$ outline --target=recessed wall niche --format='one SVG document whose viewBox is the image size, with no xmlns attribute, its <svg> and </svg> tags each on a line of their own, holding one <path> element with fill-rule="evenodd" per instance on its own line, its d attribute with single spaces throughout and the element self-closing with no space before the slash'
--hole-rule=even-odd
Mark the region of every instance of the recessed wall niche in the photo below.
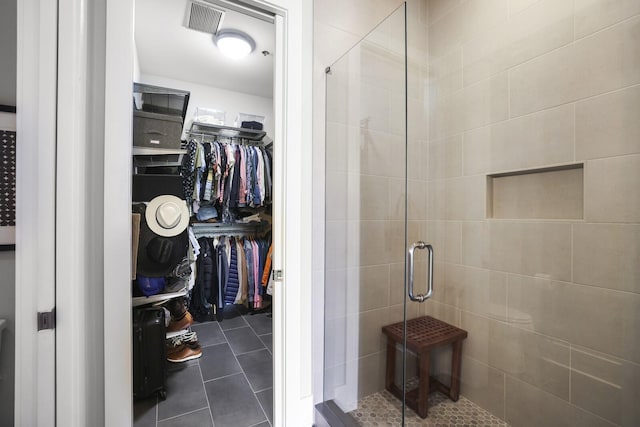
<svg viewBox="0 0 640 427">
<path fill-rule="evenodd" d="M 558 220 L 583 219 L 583 202 L 584 196 L 583 173 L 583 163 L 538 169 L 524 170 L 487 175 L 487 217 L 499 219 L 551 219 Z"/>
</svg>

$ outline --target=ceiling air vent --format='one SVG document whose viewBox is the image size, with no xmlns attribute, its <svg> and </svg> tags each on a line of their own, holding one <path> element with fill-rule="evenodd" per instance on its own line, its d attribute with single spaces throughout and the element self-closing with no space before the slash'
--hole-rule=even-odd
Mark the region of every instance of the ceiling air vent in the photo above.
<svg viewBox="0 0 640 427">
<path fill-rule="evenodd" d="M 187 5 L 187 14 L 186 27 L 192 29 L 203 32 L 212 34 L 216 34 L 222 22 L 225 12 L 208 5 L 192 1 L 189 1 Z"/>
</svg>

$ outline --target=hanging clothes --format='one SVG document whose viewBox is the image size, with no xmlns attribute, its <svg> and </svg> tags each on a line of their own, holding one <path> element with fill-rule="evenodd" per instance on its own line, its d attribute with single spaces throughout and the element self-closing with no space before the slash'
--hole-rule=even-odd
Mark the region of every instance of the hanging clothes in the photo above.
<svg viewBox="0 0 640 427">
<path fill-rule="evenodd" d="M 198 282 L 195 288 L 192 297 L 216 306 L 218 313 L 225 305 L 238 304 L 245 304 L 250 308 L 257 309 L 262 308 L 265 294 L 265 288 L 262 283 L 264 267 L 267 263 L 267 253 L 266 249 L 270 247 L 270 236 L 261 238 L 220 236 L 215 239 L 203 237 L 197 240 L 202 249 L 197 262 L 198 268 Z"/>
<path fill-rule="evenodd" d="M 258 207 L 267 205 L 271 202 L 272 192 L 272 153 L 264 147 L 237 144 L 233 142 L 208 141 L 202 142 L 192 138 L 187 144 L 187 154 L 183 162 L 182 171 L 185 197 L 193 214 L 197 213 L 201 206 L 214 206 L 219 214 L 238 207 Z M 226 218 L 219 218 L 226 222 L 234 221 L 233 214 Z"/>
</svg>

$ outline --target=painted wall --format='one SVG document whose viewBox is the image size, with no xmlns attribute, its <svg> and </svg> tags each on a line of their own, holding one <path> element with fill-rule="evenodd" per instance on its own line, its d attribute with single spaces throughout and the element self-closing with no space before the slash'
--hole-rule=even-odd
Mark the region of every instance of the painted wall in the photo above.
<svg viewBox="0 0 640 427">
<path fill-rule="evenodd" d="M 0 3 L 0 77 L 0 104 L 5 105 L 16 105 L 16 60 L 17 44 L 16 40 L 17 28 L 17 2 L 14 0 L 6 0 Z"/>
<path fill-rule="evenodd" d="M 0 338 L 2 342 L 2 349 L 0 353 L 0 425 L 12 425 L 14 418 L 14 391 L 15 337 L 15 252 L 0 252 L 0 318 L 5 318 L 10 322 Z M 16 1 L 2 1 L 0 7 L 0 104 L 7 105 L 16 105 L 16 69 L 17 5 Z"/>
<path fill-rule="evenodd" d="M 640 328 L 640 129 L 637 118 L 640 111 L 640 55 L 640 1 L 535 1 L 473 0 L 462 2 L 430 0 L 429 54 L 428 231 L 436 252 L 436 291 L 427 311 L 469 331 L 462 360 L 462 394 L 513 425 L 640 425 L 640 343 L 638 332 Z M 575 163 L 584 165 L 576 187 L 571 174 L 520 176 L 488 191 L 487 178 L 490 174 Z M 508 210 L 506 216 L 486 207 L 492 199 Z M 574 197 L 580 210 L 564 210 L 564 202 Z M 561 187 L 564 195 L 555 203 L 551 196 Z M 435 363 L 444 377 L 444 363 Z M 526 208 L 532 197 L 539 202 Z M 496 191 L 511 195 L 504 200 Z"/>
<path fill-rule="evenodd" d="M 203 107 L 226 111 L 225 125 L 233 126 L 238 113 L 242 113 L 260 115 L 265 117 L 264 129 L 272 138 L 274 128 L 273 99 L 256 96 L 198 84 L 154 75 L 142 74 L 140 78 L 143 83 L 190 91 L 190 98 L 185 121 L 185 128 L 187 128 L 194 116 L 196 107 Z"/>
</svg>

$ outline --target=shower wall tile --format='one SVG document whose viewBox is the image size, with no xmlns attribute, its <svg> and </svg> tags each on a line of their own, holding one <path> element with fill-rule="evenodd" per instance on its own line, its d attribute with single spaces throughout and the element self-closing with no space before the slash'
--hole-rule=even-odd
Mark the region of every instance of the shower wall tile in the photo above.
<svg viewBox="0 0 640 427">
<path fill-rule="evenodd" d="M 380 175 L 390 177 L 404 178 L 404 170 L 405 146 L 403 138 L 397 135 L 382 131 L 378 131 L 363 127 L 360 131 L 358 148 L 359 170 L 361 174 Z"/>
<path fill-rule="evenodd" d="M 430 142 L 429 165 L 429 179 L 436 179 L 457 177 L 462 174 L 462 133 L 443 140 Z"/>
<path fill-rule="evenodd" d="M 405 263 L 394 263 L 389 265 L 389 281 L 390 285 L 389 292 L 389 305 L 395 305 L 402 304 L 404 300 L 405 296 L 404 281 L 405 267 Z"/>
<path fill-rule="evenodd" d="M 637 333 L 640 327 L 640 295 L 636 294 L 532 277 L 510 275 L 508 279 L 508 316 L 514 316 L 518 313 L 523 313 L 528 315 L 536 332 L 638 363 L 640 359 L 640 337 Z"/>
<path fill-rule="evenodd" d="M 491 173 L 517 170 L 569 162 L 573 161 L 574 153 L 574 112 L 573 105 L 566 105 L 469 131 L 464 134 L 463 161 L 466 175 L 481 173 Z"/>
<path fill-rule="evenodd" d="M 463 47 L 464 81 L 465 86 L 481 80 L 569 43 L 573 41 L 573 3 L 569 1 L 542 0 L 488 31 L 482 33 L 468 41 Z"/>
<path fill-rule="evenodd" d="M 640 3 L 634 0 L 581 0 L 575 2 L 575 34 L 576 38 L 580 38 L 640 13 Z"/>
<path fill-rule="evenodd" d="M 640 242 L 640 225 L 624 224 L 575 224 L 573 231 L 573 281 L 577 283 L 632 292 L 640 294 Z"/>
<path fill-rule="evenodd" d="M 427 196 L 428 188 L 424 181 L 414 180 L 409 180 L 408 183 L 407 212 L 409 220 L 422 220 L 427 217 Z"/>
<path fill-rule="evenodd" d="M 586 163 L 584 179 L 585 189 L 585 220 L 595 222 L 640 222 L 640 193 L 638 189 L 640 185 L 640 154 L 620 157 L 593 160 Z"/>
<path fill-rule="evenodd" d="M 507 72 L 497 75 L 453 93 L 449 96 L 433 99 L 430 103 L 430 136 L 432 140 L 444 138 L 461 132 L 508 119 L 508 91 Z"/>
<path fill-rule="evenodd" d="M 475 315 L 463 310 L 461 327 L 469 332 L 463 352 L 465 356 L 473 358 L 479 361 L 564 399 L 569 400 L 569 364 L 570 352 L 568 344 L 500 321 Z"/>
<path fill-rule="evenodd" d="M 348 31 L 358 36 L 354 44 L 369 33 L 373 27 L 383 20 L 403 3 L 399 0 L 394 0 L 382 2 L 376 2 L 372 5 L 371 1 L 365 0 L 354 0 L 349 2 L 345 2 L 338 0 L 322 0 L 314 3 L 314 21 L 329 24 L 336 28 Z M 336 47 L 333 49 L 341 54 L 345 52 L 351 46 L 343 47 Z"/>
<path fill-rule="evenodd" d="M 512 16 L 517 14 L 521 12 L 525 9 L 535 4 L 542 0 L 509 0 L 509 15 Z"/>
<path fill-rule="evenodd" d="M 361 267 L 359 270 L 358 290 L 360 303 L 359 311 L 365 311 L 387 307 L 389 304 L 389 264 L 379 266 Z"/>
<path fill-rule="evenodd" d="M 460 101 L 460 114 L 452 119 L 456 120 L 461 120 L 462 130 L 468 130 L 507 119 L 508 117 L 508 86 L 507 73 L 502 73 L 494 76 L 488 79 L 467 87 L 462 91 L 462 95 Z"/>
<path fill-rule="evenodd" d="M 444 295 L 442 299 L 444 303 L 471 312 L 488 316 L 499 316 L 504 318 L 506 313 L 506 291 L 507 275 L 503 273 L 455 264 L 445 263 L 445 282 L 440 287 Z"/>
<path fill-rule="evenodd" d="M 577 41 L 572 44 L 546 54 L 510 70 L 510 107 L 511 117 L 515 117 L 636 84 L 640 82 L 640 55 L 637 48 L 640 38 L 640 17 L 636 17 Z M 583 70 L 591 70 L 585 74 Z"/>
<path fill-rule="evenodd" d="M 390 187 L 388 178 L 379 176 L 369 175 L 359 175 L 359 181 L 360 218 L 364 220 L 386 220 L 389 216 L 388 204 Z M 347 198 L 358 198 L 358 193 L 350 192 L 345 197 L 345 206 Z M 338 207 L 343 205 L 328 205 Z"/>
<path fill-rule="evenodd" d="M 576 103 L 576 159 L 580 160 L 631 154 L 640 154 L 640 114 L 640 85 L 581 101 Z"/>
<path fill-rule="evenodd" d="M 585 349 L 579 349 L 573 348 L 571 356 L 572 364 L 571 385 L 572 393 L 571 402 L 579 407 L 586 409 L 614 423 L 625 426 L 635 426 L 640 424 L 640 408 L 637 404 L 640 399 L 640 365 Z"/>
<path fill-rule="evenodd" d="M 453 220 L 476 220 L 485 219 L 486 215 L 486 180 L 484 176 L 473 176 L 469 177 L 465 177 L 449 179 L 445 180 L 445 194 L 444 200 L 430 200 L 430 203 L 444 203 L 444 219 Z"/>
<path fill-rule="evenodd" d="M 557 280 L 571 280 L 571 225 L 560 223 L 532 223 L 497 221 L 490 224 L 490 239 L 488 244 L 490 249 L 490 256 L 489 265 L 491 269 L 501 271 L 526 275 L 547 277 Z"/>
<path fill-rule="evenodd" d="M 471 358 L 463 357 L 462 361 L 461 390 L 461 394 L 467 398 L 500 418 L 504 418 L 505 400 L 505 374 L 498 370 L 490 367 Z"/>
<path fill-rule="evenodd" d="M 462 77 L 462 48 L 455 48 L 442 57 L 431 61 L 429 64 L 429 103 L 435 102 L 439 99 L 450 95 L 458 90 L 462 89 L 463 84 Z"/>
<path fill-rule="evenodd" d="M 429 315 L 435 318 L 446 322 L 455 326 L 460 327 L 460 309 L 437 301 L 432 298 L 423 304 L 424 310 L 424 315 Z M 439 289 L 434 283 L 434 295 L 438 293 Z"/>
<path fill-rule="evenodd" d="M 598 417 L 571 405 L 570 403 L 553 395 L 507 375 L 505 388 L 506 402 L 506 420 L 509 424 L 527 427 L 552 426 L 608 427 L 612 427 L 612 424 Z"/>
<path fill-rule="evenodd" d="M 491 258 L 490 254 L 491 248 L 491 223 L 486 221 L 463 222 L 462 229 L 462 264 L 480 268 L 489 268 Z"/>
<path fill-rule="evenodd" d="M 359 318 L 359 334 L 358 332 L 359 344 L 358 353 L 360 357 L 385 350 L 386 340 L 381 331 L 382 327 L 389 323 L 389 308 L 385 308 L 368 311 L 360 313 Z"/>
<path fill-rule="evenodd" d="M 508 8 L 507 0 L 467 0 L 458 6 L 453 8 L 441 18 L 436 20 L 429 28 L 429 54 L 433 57 L 440 57 L 450 49 L 463 42 L 472 36 L 493 27 L 497 23 L 506 20 L 507 16 Z"/>
<path fill-rule="evenodd" d="M 440 262 L 455 263 L 459 264 L 461 256 L 461 238 L 462 234 L 461 230 L 462 222 L 442 221 L 431 221 L 427 237 L 427 242 L 431 244 L 434 249 L 434 258 L 437 258 Z"/>
<path fill-rule="evenodd" d="M 428 2 L 429 16 L 429 23 L 431 24 L 442 17 L 453 9 L 461 4 L 464 0 L 431 0 Z"/>
<path fill-rule="evenodd" d="M 362 266 L 388 264 L 392 258 L 398 258 L 394 256 L 391 245 L 391 239 L 394 239 L 391 222 L 387 221 L 360 221 L 359 240 L 359 257 L 356 261 L 356 264 Z M 382 242 L 389 242 L 383 245 Z"/>
<path fill-rule="evenodd" d="M 367 396 L 383 389 L 384 389 L 386 362 L 386 351 L 382 351 L 363 357 L 358 360 L 358 399 Z"/>
</svg>

